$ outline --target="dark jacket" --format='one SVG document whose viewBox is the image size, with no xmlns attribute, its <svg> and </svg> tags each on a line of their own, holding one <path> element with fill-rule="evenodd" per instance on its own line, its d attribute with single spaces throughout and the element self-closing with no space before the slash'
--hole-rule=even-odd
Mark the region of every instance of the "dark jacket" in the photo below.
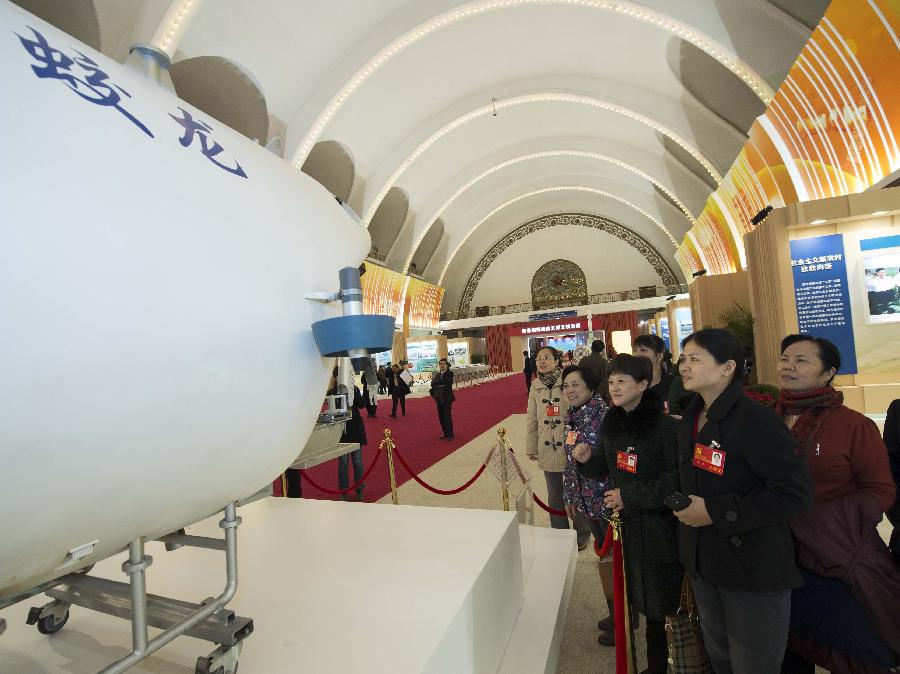
<svg viewBox="0 0 900 674">
<path fill-rule="evenodd" d="M 674 376 L 663 369 L 660 380 L 657 384 L 650 387 L 649 390 L 656 394 L 662 401 L 667 401 L 669 397 L 670 391 L 674 378 Z"/>
<path fill-rule="evenodd" d="M 598 390 L 604 397 L 608 399 L 609 392 L 608 379 L 608 359 L 599 353 L 593 353 L 583 358 L 579 361 L 579 365 L 592 371 L 596 376 L 598 380 Z"/>
<path fill-rule="evenodd" d="M 455 401 L 455 396 L 453 389 L 454 374 L 450 368 L 443 372 L 437 371 L 432 379 L 430 393 L 437 403 L 440 404 Z"/>
<path fill-rule="evenodd" d="M 888 517 L 895 528 L 891 540 L 891 547 L 898 565 L 900 565 L 900 399 L 892 401 L 888 409 L 884 427 L 884 440 L 888 453 L 891 473 L 896 486 L 898 495 L 893 506 L 887 513 Z"/>
<path fill-rule="evenodd" d="M 350 404 L 351 418 L 346 422 L 345 427 L 340 439 L 341 443 L 359 443 L 361 447 L 367 445 L 367 440 L 365 426 L 360 411 L 365 408 L 364 399 L 358 386 L 354 386 L 353 397 L 352 401 L 348 401 Z M 332 395 L 336 394 L 336 389 L 330 389 L 327 395 Z"/>
<path fill-rule="evenodd" d="M 396 396 L 400 397 L 408 395 L 411 390 L 409 386 L 401 377 L 403 370 L 397 372 L 393 372 L 393 386 L 391 390 L 392 396 Z"/>
<path fill-rule="evenodd" d="M 686 407 L 678 433 L 682 493 L 703 497 L 713 524 L 702 527 L 679 526 L 679 555 L 685 570 L 723 588 L 759 592 L 783 590 L 798 586 L 802 581 L 794 559 L 793 543 L 787 522 L 811 508 L 813 494 L 808 468 L 795 451 L 795 442 L 786 426 L 773 410 L 745 396 L 741 384 L 734 381 L 714 402 L 708 412 L 708 420 L 697 436 L 697 442 L 708 446 L 715 440 L 725 454 L 724 473 L 720 476 L 693 466 L 695 422 L 704 404 L 701 396 L 695 396 Z"/>
<path fill-rule="evenodd" d="M 879 635 L 895 653 L 900 653 L 900 571 L 876 529 L 882 518 L 883 510 L 876 497 L 869 493 L 861 491 L 816 504 L 810 512 L 795 519 L 791 524 L 797 547 L 797 561 L 803 567 L 819 575 L 839 579 L 847 583 Z M 851 619 L 853 615 L 835 617 L 836 620 Z"/>
<path fill-rule="evenodd" d="M 676 537 L 677 521 L 671 511 L 663 505 L 663 499 L 679 488 L 677 426 L 675 421 L 663 413 L 662 401 L 652 393 L 647 393 L 636 409 L 629 414 L 620 407 L 612 407 L 604 420 L 599 442 L 590 461 L 578 468 L 585 477 L 597 477 L 609 473 L 615 489 L 619 487 L 623 503 L 623 546 L 630 599 L 642 613 L 654 620 L 663 620 L 667 613 L 673 613 L 678 608 L 683 572 L 678 557 Z M 638 455 L 636 474 L 617 469 L 617 454 L 628 450 Z"/>
<path fill-rule="evenodd" d="M 534 375 L 536 370 L 535 362 L 533 358 L 529 357 L 525 357 L 524 362 L 524 366 L 523 371 L 526 377 L 530 377 Z"/>
</svg>

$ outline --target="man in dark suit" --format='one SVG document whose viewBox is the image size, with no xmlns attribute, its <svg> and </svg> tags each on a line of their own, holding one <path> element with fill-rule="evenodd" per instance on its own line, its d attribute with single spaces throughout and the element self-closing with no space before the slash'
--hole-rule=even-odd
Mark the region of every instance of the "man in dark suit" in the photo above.
<svg viewBox="0 0 900 674">
<path fill-rule="evenodd" d="M 452 416 L 452 404 L 455 399 L 453 388 L 454 375 L 446 358 L 442 358 L 439 362 L 439 370 L 432 379 L 430 394 L 436 402 L 439 420 L 443 434 L 440 439 L 453 440 L 454 436 Z"/>
<path fill-rule="evenodd" d="M 591 355 L 585 357 L 578 364 L 589 369 L 595 374 L 599 383 L 598 390 L 605 400 L 609 401 L 609 387 L 607 374 L 608 362 L 606 355 L 606 347 L 604 342 L 598 339 L 593 341 L 591 347 Z"/>
<path fill-rule="evenodd" d="M 531 382 L 535 374 L 536 368 L 534 360 L 529 355 L 529 351 L 523 351 L 524 361 L 524 370 L 523 370 L 526 382 L 526 392 L 530 391 Z"/>
</svg>

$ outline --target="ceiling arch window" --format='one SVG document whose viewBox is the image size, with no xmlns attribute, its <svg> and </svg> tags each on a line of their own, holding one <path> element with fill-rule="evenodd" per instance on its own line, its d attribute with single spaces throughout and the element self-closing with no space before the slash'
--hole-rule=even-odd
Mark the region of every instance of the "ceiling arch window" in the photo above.
<svg viewBox="0 0 900 674">
<path fill-rule="evenodd" d="M 588 297 L 586 278 L 584 273 L 580 266 L 571 261 L 563 259 L 556 259 L 543 264 L 534 275 L 531 282 L 532 303 L 535 309 L 541 309 L 585 303 Z"/>
<path fill-rule="evenodd" d="M 377 209 L 370 223 L 369 228 L 372 244 L 370 257 L 377 260 L 385 260 L 388 252 L 399 234 L 406 220 L 409 210 L 409 200 L 405 192 L 399 188 L 393 187 L 388 193 Z M 407 268 L 412 261 L 412 255 L 406 264 Z"/>
<path fill-rule="evenodd" d="M 355 179 L 355 167 L 349 152 L 345 147 L 336 141 L 329 140 L 317 143 L 302 166 L 302 171 L 319 182 L 335 196 L 343 202 L 347 202 L 350 196 Z"/>
</svg>

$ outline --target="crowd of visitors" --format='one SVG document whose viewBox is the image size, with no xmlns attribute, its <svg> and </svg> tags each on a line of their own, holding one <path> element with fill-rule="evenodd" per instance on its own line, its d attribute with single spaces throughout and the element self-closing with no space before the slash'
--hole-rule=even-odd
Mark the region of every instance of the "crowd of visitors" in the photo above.
<svg viewBox="0 0 900 674">
<path fill-rule="evenodd" d="M 685 338 L 677 367 L 659 336 L 639 335 L 632 352 L 606 360 L 603 342 L 594 342 L 591 355 L 563 369 L 564 357 L 551 347 L 540 348 L 524 371 L 529 385 L 526 451 L 544 470 L 550 507 L 566 511 L 568 518 L 551 516 L 551 525 L 560 529 L 575 524 L 580 548 L 587 544 L 587 531 L 602 542 L 612 512 L 621 517 L 628 596 L 623 605 L 644 616 L 648 674 L 670 671 L 665 619 L 677 611 L 685 579 L 695 598 L 705 650 L 716 674 L 813 673 L 817 664 L 834 672 L 888 673 L 900 665 L 900 545 L 896 529 L 889 547 L 875 530 L 885 513 L 896 527 L 900 518 L 895 498 L 900 475 L 900 400 L 890 405 L 882 438 L 871 419 L 847 407 L 832 382 L 841 364 L 840 352 L 830 341 L 808 335 L 792 335 L 783 340 L 778 371 L 782 391 L 772 406 L 745 395 L 746 348 L 730 330 L 703 329 Z M 611 619 L 599 622 L 601 645 L 615 644 Z"/>
</svg>

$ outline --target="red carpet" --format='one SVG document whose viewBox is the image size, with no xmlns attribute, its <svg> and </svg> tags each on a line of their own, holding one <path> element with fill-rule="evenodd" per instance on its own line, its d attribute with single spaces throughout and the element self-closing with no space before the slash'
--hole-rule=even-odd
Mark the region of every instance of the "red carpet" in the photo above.
<svg viewBox="0 0 900 674">
<path fill-rule="evenodd" d="M 391 402 L 389 398 L 379 401 L 377 416 L 369 419 L 363 411 L 368 443 L 363 449 L 364 467 L 368 469 L 382 439 L 385 427 L 390 429 L 396 446 L 412 469 L 419 473 L 433 465 L 510 415 L 524 412 L 526 408 L 526 393 L 522 375 L 512 375 L 495 381 L 455 390 L 456 400 L 453 405 L 454 441 L 439 440 L 441 433 L 435 402 L 429 397 L 406 400 L 406 417 L 400 416 L 399 404 L 397 419 L 390 418 Z M 368 502 L 376 501 L 390 492 L 386 452 L 382 452 L 377 465 L 365 481 L 364 500 Z M 329 489 L 337 490 L 337 460 L 309 469 L 308 473 L 315 482 Z M 302 484 L 303 498 L 335 500 L 340 497 L 323 493 L 304 479 Z M 395 457 L 395 464 L 398 486 L 412 479 Z M 437 488 L 450 489 L 460 485 L 436 484 Z M 349 467 L 350 485 L 355 482 L 351 463 Z M 355 494 L 351 492 L 348 497 L 355 500 Z"/>
</svg>

